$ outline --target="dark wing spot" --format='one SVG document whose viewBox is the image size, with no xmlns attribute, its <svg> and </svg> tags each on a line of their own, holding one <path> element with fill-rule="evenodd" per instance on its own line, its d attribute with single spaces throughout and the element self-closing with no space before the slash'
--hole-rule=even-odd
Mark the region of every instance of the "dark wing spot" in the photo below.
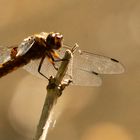
<svg viewBox="0 0 140 140">
<path fill-rule="evenodd" d="M 94 75 L 99 75 L 97 72 L 85 70 L 84 69 L 80 69 L 80 70 L 85 71 L 89 73 L 96 74 Z"/>
<path fill-rule="evenodd" d="M 99 75 L 97 72 L 92 71 L 92 74 Z"/>
<path fill-rule="evenodd" d="M 113 61 L 119 63 L 119 61 L 113 58 L 110 59 Z"/>
</svg>

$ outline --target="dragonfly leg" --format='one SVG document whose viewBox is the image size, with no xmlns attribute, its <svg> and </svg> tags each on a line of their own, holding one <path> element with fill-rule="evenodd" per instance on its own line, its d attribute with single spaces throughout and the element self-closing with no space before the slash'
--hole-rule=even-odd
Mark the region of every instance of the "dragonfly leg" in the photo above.
<svg viewBox="0 0 140 140">
<path fill-rule="evenodd" d="M 39 62 L 38 70 L 39 74 L 43 76 L 44 77 L 49 80 L 49 78 L 42 73 L 41 70 L 42 65 L 44 60 L 46 56 L 44 55 L 41 59 L 40 64 Z"/>
<path fill-rule="evenodd" d="M 58 70 L 58 68 L 55 64 L 54 62 L 55 62 L 54 58 L 52 57 L 48 57 L 49 62 L 52 64 L 55 70 Z"/>
<path fill-rule="evenodd" d="M 63 59 L 59 58 L 61 59 L 56 59 L 56 61 L 53 57 L 53 56 L 50 55 L 48 58 L 48 59 L 55 69 L 56 70 L 58 70 L 58 68 L 55 64 L 55 62 L 66 61 L 68 59 Z M 41 60 L 38 67 L 38 73 L 42 76 L 49 80 L 49 78 L 42 73 L 41 70 L 42 65 L 46 56 L 45 54 L 41 59 Z"/>
<path fill-rule="evenodd" d="M 53 50 L 52 49 L 50 55 L 49 53 L 49 58 L 50 56 L 53 62 L 59 62 L 67 60 L 65 59 L 60 58 L 58 53 Z M 57 59 L 54 59 L 55 58 Z"/>
<path fill-rule="evenodd" d="M 50 62 L 51 64 L 52 62 L 52 64 L 56 71 L 57 69 L 58 71 L 58 67 L 55 65 L 55 61 L 56 62 L 66 61 L 68 59 L 62 59 L 57 56 L 57 59 L 54 59 L 53 55 L 51 53 L 47 53 L 48 59 Z M 56 57 L 56 56 L 55 55 L 55 57 Z"/>
<path fill-rule="evenodd" d="M 52 64 L 57 71 L 58 69 L 59 68 L 55 65 L 54 61 L 55 62 L 67 61 L 67 59 L 63 59 L 59 58 L 60 59 L 54 59 L 52 56 Z"/>
</svg>

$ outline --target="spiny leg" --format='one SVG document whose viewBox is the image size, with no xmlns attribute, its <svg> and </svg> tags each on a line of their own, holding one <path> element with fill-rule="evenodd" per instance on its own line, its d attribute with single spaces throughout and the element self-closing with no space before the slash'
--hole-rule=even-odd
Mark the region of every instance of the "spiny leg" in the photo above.
<svg viewBox="0 0 140 140">
<path fill-rule="evenodd" d="M 49 78 L 42 73 L 41 70 L 42 65 L 46 56 L 44 55 L 41 59 L 40 64 L 39 62 L 38 70 L 39 74 L 43 76 L 44 77 L 49 80 Z"/>
<path fill-rule="evenodd" d="M 55 64 L 54 62 L 55 62 L 54 58 L 52 57 L 48 57 L 49 62 L 52 64 L 55 70 L 58 70 L 58 68 Z"/>
<path fill-rule="evenodd" d="M 49 59 L 49 60 L 52 64 L 56 71 L 57 69 L 58 71 L 58 68 L 55 64 L 55 62 L 67 61 L 67 59 L 63 59 L 59 58 L 60 59 L 55 59 L 52 57 L 50 58 Z"/>
<path fill-rule="evenodd" d="M 51 56 L 50 54 L 51 59 L 55 62 L 59 62 L 67 60 L 68 59 L 63 59 L 59 57 L 59 55 L 56 51 L 52 50 L 51 51 Z M 57 59 L 54 59 L 55 58 Z"/>
<path fill-rule="evenodd" d="M 54 59 L 52 55 L 48 55 L 48 58 L 50 62 L 53 66 L 55 69 L 55 70 L 59 70 L 58 69 L 55 64 L 54 62 L 66 61 L 66 59 L 62 59 L 60 58 L 56 60 Z M 41 70 L 42 65 L 46 56 L 44 55 L 41 59 L 40 64 L 39 62 L 38 70 L 39 74 L 43 76 L 44 77 L 49 80 L 49 78 L 42 73 Z"/>
<path fill-rule="evenodd" d="M 57 62 L 55 61 L 54 57 L 53 57 L 54 51 L 52 50 L 50 53 L 47 53 L 48 58 L 49 62 L 53 65 L 54 68 L 55 68 L 55 70 L 58 70 L 58 67 L 57 68 L 54 62 Z M 57 56 L 57 58 L 59 58 L 59 56 Z M 55 56 L 56 57 L 56 56 Z"/>
<path fill-rule="evenodd" d="M 58 70 L 58 68 L 55 64 L 55 62 L 67 61 L 67 59 L 63 59 L 59 58 L 60 59 L 54 59 L 52 55 L 50 58 L 49 56 L 49 60 L 52 64 L 55 69 Z"/>
<path fill-rule="evenodd" d="M 54 67 L 55 65 L 54 61 L 55 62 L 68 61 L 67 59 L 60 58 L 58 53 L 56 51 L 52 50 L 51 51 L 50 55 L 49 53 L 50 57 L 49 57 L 53 62 L 54 63 L 50 62 L 53 64 Z M 67 74 L 65 74 L 69 76 L 71 80 L 70 80 L 72 83 L 72 75 Z M 55 69 L 57 70 L 56 67 Z M 54 59 L 55 58 L 57 59 Z"/>
<path fill-rule="evenodd" d="M 54 61 L 55 62 L 68 61 L 67 59 L 63 59 L 59 58 L 59 59 L 54 60 L 56 59 L 51 60 L 54 62 L 52 63 L 56 70 L 58 70 L 58 68 L 56 69 Z M 66 73 L 66 75 L 68 75 L 70 79 L 70 80 L 68 81 L 73 82 L 72 79 L 72 75 L 70 75 Z"/>
</svg>

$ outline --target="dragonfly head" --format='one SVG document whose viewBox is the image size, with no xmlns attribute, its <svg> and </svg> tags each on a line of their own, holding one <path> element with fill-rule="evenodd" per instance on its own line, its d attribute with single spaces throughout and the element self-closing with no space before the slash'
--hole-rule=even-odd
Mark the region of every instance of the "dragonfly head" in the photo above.
<svg viewBox="0 0 140 140">
<path fill-rule="evenodd" d="M 59 33 L 57 33 L 51 32 L 53 33 L 49 33 L 49 35 L 47 37 L 46 42 L 47 46 L 51 48 L 52 49 L 56 49 L 56 50 L 60 48 L 62 45 L 63 39 L 63 35 Z"/>
</svg>

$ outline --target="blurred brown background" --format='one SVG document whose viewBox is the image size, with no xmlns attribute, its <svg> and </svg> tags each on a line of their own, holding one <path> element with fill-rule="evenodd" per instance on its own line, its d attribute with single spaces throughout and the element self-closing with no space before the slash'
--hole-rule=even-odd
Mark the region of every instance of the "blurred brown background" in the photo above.
<svg viewBox="0 0 140 140">
<path fill-rule="evenodd" d="M 113 57 L 121 61 L 125 66 L 126 72 L 121 75 L 111 75 L 103 76 L 103 85 L 100 87 L 91 87 L 69 86 L 64 92 L 57 105 L 55 116 L 57 119 L 55 127 L 51 128 L 48 135 L 48 140 L 57 140 L 55 139 L 68 140 L 140 140 L 140 134 L 140 68 L 140 0 L 88 0 L 84 1 L 78 0 L 73 0 L 69 1 L 63 0 L 57 0 L 53 1 L 47 0 L 10 0 L 0 0 L 0 44 L 3 46 L 8 46 L 13 44 L 20 43 L 23 39 L 29 35 L 43 31 L 49 32 L 54 31 L 60 32 L 64 35 L 65 43 L 72 45 L 77 41 L 82 49 L 96 53 Z M 32 140 L 39 117 L 46 93 L 46 88 L 47 82 L 31 75 L 24 70 L 20 69 L 0 79 L 0 140 Z"/>
</svg>

